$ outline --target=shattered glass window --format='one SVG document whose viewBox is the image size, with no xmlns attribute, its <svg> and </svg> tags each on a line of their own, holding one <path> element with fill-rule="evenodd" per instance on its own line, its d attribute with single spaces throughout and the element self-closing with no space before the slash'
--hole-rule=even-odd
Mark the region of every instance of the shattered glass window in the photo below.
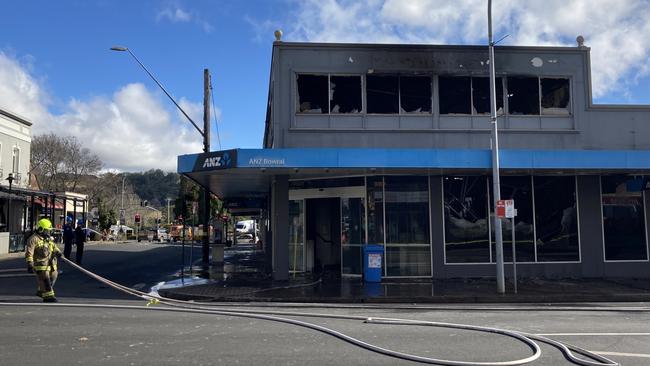
<svg viewBox="0 0 650 366">
<path fill-rule="evenodd" d="M 471 77 L 455 77 L 441 76 L 439 79 L 439 96 L 440 114 L 471 114 Z"/>
<path fill-rule="evenodd" d="M 569 79 L 563 78 L 542 78 L 541 83 L 542 97 L 541 102 L 542 110 L 542 114 L 547 115 L 569 115 L 570 90 L 569 83 Z"/>
<path fill-rule="evenodd" d="M 330 76 L 330 113 L 360 113 L 362 110 L 361 78 L 361 76 Z"/>
<path fill-rule="evenodd" d="M 380 75 L 372 75 L 368 74 L 366 78 L 367 105 L 368 113 L 385 114 L 396 114 L 399 112 L 398 77 L 396 76 Z"/>
<path fill-rule="evenodd" d="M 491 114 L 490 105 L 490 88 L 489 77 L 472 77 L 473 114 Z M 504 111 L 503 89 L 502 78 L 495 78 L 496 90 L 496 106 L 498 115 L 502 115 Z"/>
<path fill-rule="evenodd" d="M 539 79 L 536 77 L 507 77 L 507 83 L 509 110 L 509 114 L 516 115 L 540 115 L 539 104 Z"/>
<path fill-rule="evenodd" d="M 298 101 L 297 106 L 297 112 L 304 113 L 323 114 L 327 114 L 329 110 L 328 103 L 329 99 L 328 92 L 328 75 L 317 75 L 299 74 L 297 77 L 297 85 L 298 93 L 297 97 Z"/>
<path fill-rule="evenodd" d="M 432 89 L 431 76 L 402 76 L 400 79 L 400 93 L 401 113 L 431 113 L 432 109 L 431 104 Z"/>
</svg>

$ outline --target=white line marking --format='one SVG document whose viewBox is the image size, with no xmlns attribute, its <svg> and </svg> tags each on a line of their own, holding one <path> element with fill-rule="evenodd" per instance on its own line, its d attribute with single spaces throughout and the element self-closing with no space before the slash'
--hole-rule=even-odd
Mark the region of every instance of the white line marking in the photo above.
<svg viewBox="0 0 650 366">
<path fill-rule="evenodd" d="M 535 334 L 541 336 L 650 336 L 650 333 L 543 333 L 541 334 Z"/>
<path fill-rule="evenodd" d="M 610 352 L 602 351 L 604 352 L 598 351 L 589 351 L 600 355 L 613 356 L 630 357 L 649 358 L 650 358 L 650 354 L 646 354 L 628 353 Z"/>
<path fill-rule="evenodd" d="M 23 277 L 34 276 L 34 274 L 26 273 L 18 273 L 16 274 L 0 274 L 0 278 L 8 278 L 19 277 Z"/>
<path fill-rule="evenodd" d="M 19 267 L 21 268 L 16 268 L 0 269 L 0 273 L 9 272 L 21 272 L 27 269 L 24 267 Z"/>
</svg>

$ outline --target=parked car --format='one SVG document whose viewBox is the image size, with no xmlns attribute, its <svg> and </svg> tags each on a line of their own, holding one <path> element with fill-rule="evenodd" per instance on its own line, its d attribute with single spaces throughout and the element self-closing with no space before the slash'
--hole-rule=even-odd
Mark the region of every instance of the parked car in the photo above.
<svg viewBox="0 0 650 366">
<path fill-rule="evenodd" d="M 168 242 L 170 241 L 170 237 L 166 229 L 160 228 L 158 229 L 150 229 L 148 232 L 147 237 L 150 242 L 154 241 L 163 242 Z"/>
<path fill-rule="evenodd" d="M 241 234 L 237 235 L 236 239 L 236 243 L 239 244 L 255 244 L 255 239 L 252 234 L 247 234 Z"/>
</svg>

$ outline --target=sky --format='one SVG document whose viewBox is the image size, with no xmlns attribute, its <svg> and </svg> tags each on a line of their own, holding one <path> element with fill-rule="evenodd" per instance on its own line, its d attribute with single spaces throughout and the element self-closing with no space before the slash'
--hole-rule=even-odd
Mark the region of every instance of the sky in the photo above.
<svg viewBox="0 0 650 366">
<path fill-rule="evenodd" d="M 212 76 L 213 109 L 211 149 L 262 148 L 272 46 L 275 29 L 283 29 L 283 41 L 306 42 L 394 43 L 483 45 L 487 44 L 487 0 L 160 0 L 26 0 L 2 2 L 3 23 L 0 29 L 0 107 L 33 121 L 32 136 L 49 133 L 75 136 L 82 144 L 101 157 L 106 171 L 142 171 L 152 169 L 175 171 L 177 155 L 202 152 L 202 137 L 128 54 L 108 50 L 113 46 L 127 47 L 147 67 L 201 128 L 203 124 L 203 69 L 209 69 Z M 493 28 L 495 39 L 508 35 L 499 45 L 540 46 L 575 46 L 576 35 L 583 35 L 591 53 L 594 102 L 604 104 L 650 104 L 650 0 L 493 0 Z"/>
</svg>

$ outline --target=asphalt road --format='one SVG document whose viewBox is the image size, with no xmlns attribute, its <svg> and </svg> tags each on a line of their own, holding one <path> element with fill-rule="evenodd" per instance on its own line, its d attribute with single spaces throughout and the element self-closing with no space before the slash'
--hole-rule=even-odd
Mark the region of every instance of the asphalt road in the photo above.
<svg viewBox="0 0 650 366">
<path fill-rule="evenodd" d="M 161 281 L 172 280 L 182 265 L 182 248 L 180 244 L 164 244 L 132 241 L 125 243 L 92 243 L 87 245 L 84 252 L 83 265 L 86 269 L 126 286 L 135 287 L 142 290 L 147 289 Z M 62 301 L 69 301 L 73 299 L 132 299 L 132 297 L 112 289 L 61 262 L 60 268 L 63 272 L 55 285 L 56 296 Z M 36 284 L 34 275 L 27 273 L 25 261 L 22 254 L 17 253 L 0 259 L 0 296 L 1 300 L 40 301 L 35 295 Z M 201 259 L 200 245 L 195 245 L 192 258 L 194 262 Z M 190 246 L 185 247 L 185 264 L 190 262 Z M 73 260 L 75 256 L 74 249 L 72 255 Z"/>
<path fill-rule="evenodd" d="M 33 277 L 0 277 L 0 309 L 0 364 L 9 365 L 240 365 L 412 365 L 416 363 L 392 358 L 365 350 L 313 330 L 271 321 L 220 315 L 156 311 L 160 305 L 142 309 L 76 308 L 40 304 L 33 295 Z M 320 305 L 293 307 L 287 304 L 264 304 L 266 310 L 276 310 L 410 319 L 481 325 L 541 334 L 600 353 L 625 365 L 650 365 L 650 311 L 611 311 L 612 306 L 590 311 L 563 309 L 550 310 L 547 305 L 534 310 L 519 305 L 506 310 L 494 309 L 500 305 L 456 307 L 452 309 L 430 308 L 356 308 L 324 307 Z M 466 361 L 502 361 L 527 357 L 531 349 L 517 341 L 498 335 L 451 329 L 410 326 L 365 324 L 361 321 L 317 318 L 300 318 L 344 333 L 379 346 L 423 356 Z M 177 271 L 180 249 L 176 245 L 134 244 L 97 245 L 88 252 L 86 267 L 125 285 L 151 285 Z M 130 305 L 143 306 L 145 301 L 134 300 L 65 268 L 56 290 L 62 303 Z M 542 357 L 530 365 L 571 365 L 558 350 L 542 344 Z M 23 263 L 20 258 L 2 258 L 0 262 L 0 275 L 15 272 L 5 271 Z M 229 304 L 233 308 L 250 308 L 245 304 Z M 6 305 L 9 301 L 35 304 Z M 633 304 L 646 307 L 650 304 Z"/>
</svg>

